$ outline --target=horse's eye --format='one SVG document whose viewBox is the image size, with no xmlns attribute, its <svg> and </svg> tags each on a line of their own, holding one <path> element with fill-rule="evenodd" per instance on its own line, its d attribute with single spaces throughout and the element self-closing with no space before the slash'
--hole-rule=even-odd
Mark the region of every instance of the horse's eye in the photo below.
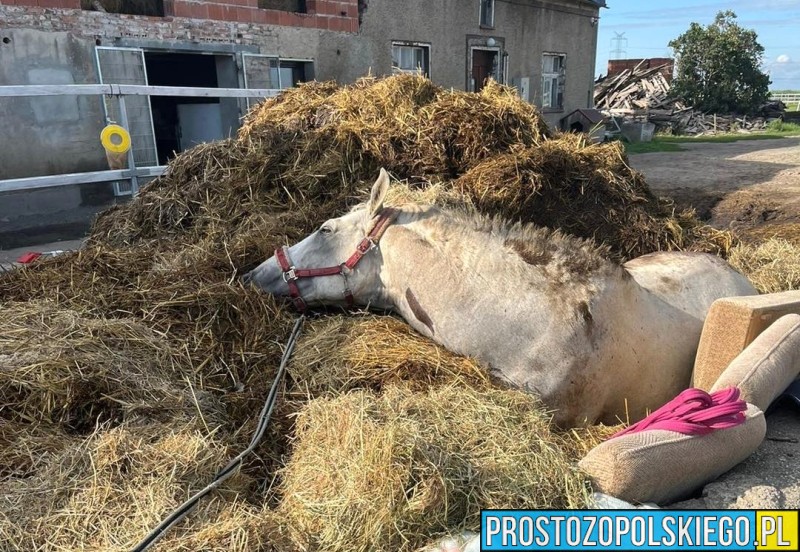
<svg viewBox="0 0 800 552">
<path fill-rule="evenodd" d="M 331 227 L 326 225 L 327 226 L 322 226 L 319 231 L 323 234 L 329 234 L 332 232 L 332 228 Z"/>
</svg>

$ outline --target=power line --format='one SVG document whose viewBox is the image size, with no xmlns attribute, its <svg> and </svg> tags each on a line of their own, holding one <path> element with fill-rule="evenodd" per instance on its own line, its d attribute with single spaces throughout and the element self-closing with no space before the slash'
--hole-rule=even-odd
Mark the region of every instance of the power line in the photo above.
<svg viewBox="0 0 800 552">
<path fill-rule="evenodd" d="M 624 37 L 625 32 L 618 32 L 614 31 L 615 37 L 611 39 L 612 49 L 610 53 L 611 59 L 623 59 L 627 54 L 627 49 L 628 39 Z"/>
</svg>

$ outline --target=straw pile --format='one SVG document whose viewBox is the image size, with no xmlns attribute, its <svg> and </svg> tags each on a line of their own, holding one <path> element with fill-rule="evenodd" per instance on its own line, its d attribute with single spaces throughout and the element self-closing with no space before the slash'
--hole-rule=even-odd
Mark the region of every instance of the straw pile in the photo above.
<svg viewBox="0 0 800 552">
<path fill-rule="evenodd" d="M 772 293 L 800 289 L 800 248 L 798 244 L 779 237 L 774 237 L 757 244 L 739 244 L 731 250 L 729 261 L 732 266 L 744 274 L 761 293 Z"/>
<path fill-rule="evenodd" d="M 394 188 L 392 196 L 471 206 L 481 211 L 537 223 L 603 241 L 612 257 L 619 260 L 661 249 L 728 250 L 731 236 L 705 228 L 688 212 L 673 216 L 670 206 L 654 198 L 616 144 L 591 146 L 578 137 L 549 134 L 536 110 L 499 85 L 489 85 L 479 95 L 446 91 L 419 77 L 401 76 L 340 87 L 330 83 L 307 83 L 253 109 L 237 138 L 200 146 L 175 158 L 165 175 L 147 186 L 136 200 L 101 215 L 85 249 L 0 276 L 0 540 L 13 549 L 123 549 L 131 546 L 176 505 L 199 488 L 249 440 L 291 324 L 291 314 L 262 293 L 241 287 L 237 277 L 270 255 L 274 246 L 299 239 L 323 221 L 361 200 L 382 165 L 407 184 Z M 372 316 L 328 316 L 310 324 L 300 343 L 266 441 L 235 478 L 166 537 L 159 550 L 415 550 L 446 533 L 475 528 L 481 507 L 556 507 L 581 505 L 588 489 L 574 462 L 609 430 L 555 433 L 534 397 L 495 386 L 475 362 L 452 354 L 413 333 L 401 320 Z"/>
</svg>

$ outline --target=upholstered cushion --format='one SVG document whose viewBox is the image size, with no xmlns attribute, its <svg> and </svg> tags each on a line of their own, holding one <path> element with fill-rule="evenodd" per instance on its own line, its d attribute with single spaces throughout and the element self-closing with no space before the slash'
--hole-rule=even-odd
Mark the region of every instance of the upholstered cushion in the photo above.
<svg viewBox="0 0 800 552">
<path fill-rule="evenodd" d="M 779 318 L 742 351 L 725 370 L 711 388 L 711 392 L 731 387 L 738 387 L 741 393 L 739 397 L 765 411 L 770 405 L 792 382 L 800 372 L 800 315 L 792 314 Z"/>
<path fill-rule="evenodd" d="M 694 366 L 692 386 L 708 391 L 732 361 L 763 331 L 779 318 L 790 313 L 800 314 L 800 290 L 779 293 L 719 299 L 712 304 L 704 324 Z"/>
<path fill-rule="evenodd" d="M 595 447 L 580 461 L 579 466 L 591 478 L 595 490 L 633 503 L 653 502 L 662 505 L 676 501 L 740 463 L 756 450 L 765 437 L 766 425 L 763 413 L 757 406 L 748 405 L 745 422 L 733 428 L 715 431 L 701 436 L 690 436 L 666 430 L 649 430 L 613 438 Z"/>
</svg>

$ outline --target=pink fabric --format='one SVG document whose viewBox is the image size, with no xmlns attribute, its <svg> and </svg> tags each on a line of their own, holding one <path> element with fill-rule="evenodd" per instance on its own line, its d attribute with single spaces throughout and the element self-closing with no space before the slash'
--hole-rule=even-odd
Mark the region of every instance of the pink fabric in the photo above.
<svg viewBox="0 0 800 552">
<path fill-rule="evenodd" d="M 745 421 L 744 412 L 747 408 L 747 403 L 739 399 L 740 392 L 738 388 L 732 387 L 709 394 L 703 390 L 694 388 L 685 390 L 672 400 L 642 420 L 615 434 L 612 438 L 641 431 L 656 429 L 667 430 L 689 435 L 703 435 L 719 429 L 725 429 L 737 426 Z"/>
</svg>

